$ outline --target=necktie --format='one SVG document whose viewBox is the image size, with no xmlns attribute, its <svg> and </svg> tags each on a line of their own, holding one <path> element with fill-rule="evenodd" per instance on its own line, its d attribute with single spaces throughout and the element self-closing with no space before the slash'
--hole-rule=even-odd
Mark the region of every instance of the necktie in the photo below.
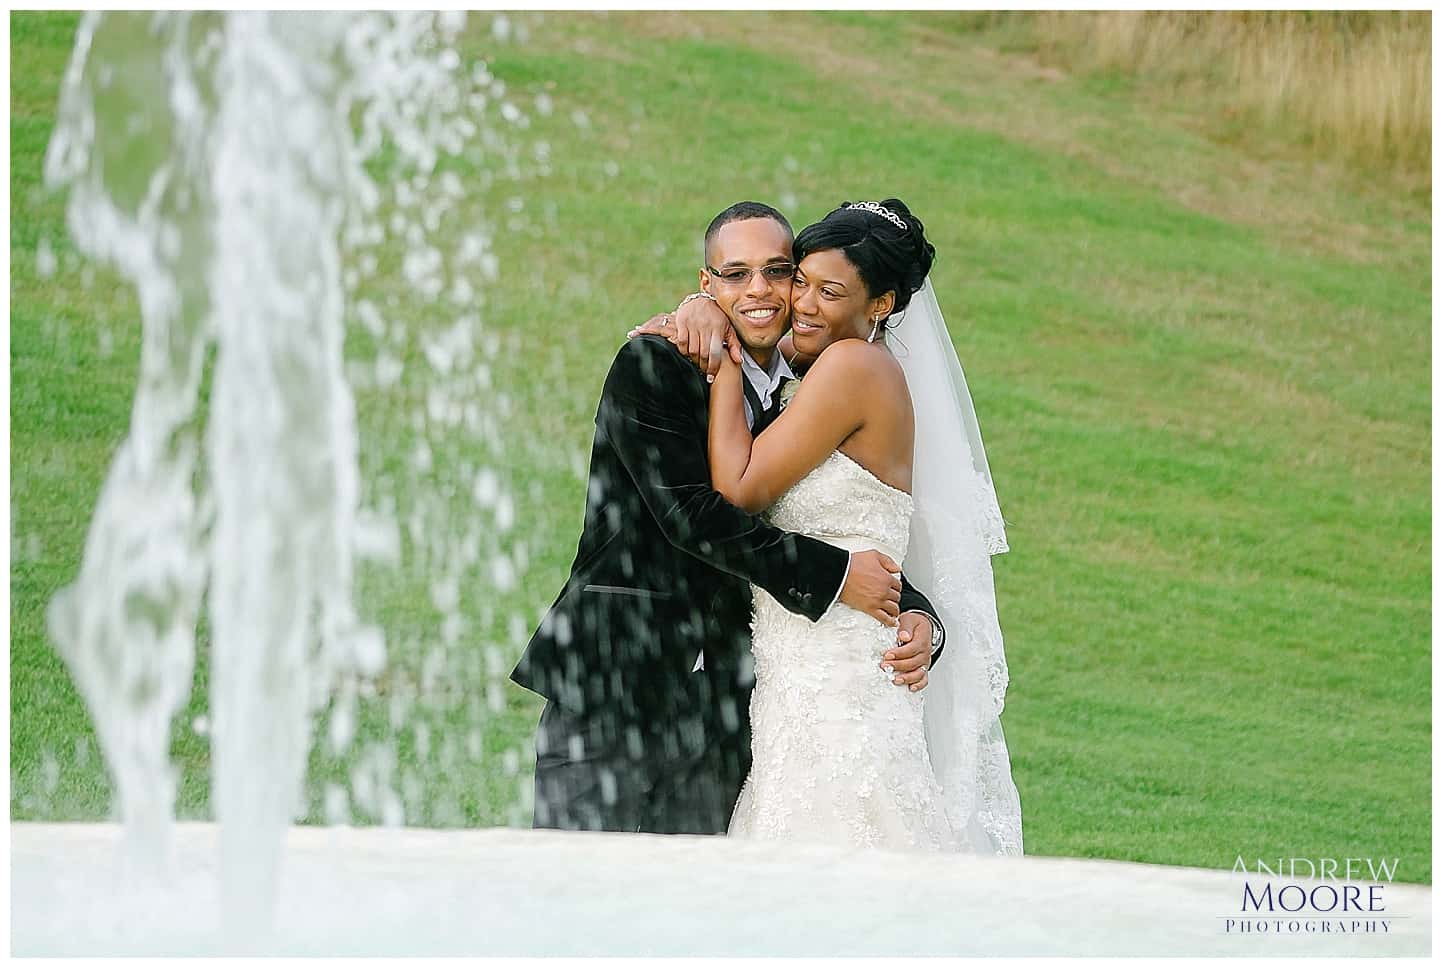
<svg viewBox="0 0 1442 968">
<path fill-rule="evenodd" d="M 749 405 L 753 435 L 759 432 L 757 428 L 765 418 L 765 412 L 757 392 L 749 379 L 743 372 L 742 377 L 742 384 L 743 392 Z M 773 403 L 775 400 L 775 395 L 773 395 Z"/>
<path fill-rule="evenodd" d="M 753 427 L 753 436 L 758 436 L 777 419 L 781 411 L 781 388 L 779 385 L 772 395 L 770 406 L 758 411 L 759 415 Z"/>
</svg>

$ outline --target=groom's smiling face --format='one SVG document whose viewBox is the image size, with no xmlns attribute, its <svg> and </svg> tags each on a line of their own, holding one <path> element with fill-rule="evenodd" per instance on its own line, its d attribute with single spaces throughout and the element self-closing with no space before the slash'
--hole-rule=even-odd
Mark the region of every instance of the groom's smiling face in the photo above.
<svg viewBox="0 0 1442 968">
<path fill-rule="evenodd" d="M 762 269 L 792 264 L 792 235 L 784 226 L 770 218 L 751 218 L 728 223 L 720 227 L 706 249 L 707 266 L 701 269 L 700 287 L 711 294 L 736 328 L 743 344 L 763 366 L 790 325 L 792 275 L 789 271 L 780 279 L 769 279 Z"/>
</svg>

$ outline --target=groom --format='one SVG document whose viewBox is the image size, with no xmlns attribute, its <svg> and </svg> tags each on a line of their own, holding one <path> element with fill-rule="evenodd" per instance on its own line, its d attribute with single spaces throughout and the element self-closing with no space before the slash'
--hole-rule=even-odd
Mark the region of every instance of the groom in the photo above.
<svg viewBox="0 0 1442 968">
<path fill-rule="evenodd" d="M 900 566 L 877 551 L 850 553 L 815 539 L 783 532 L 732 506 L 711 488 L 707 454 L 707 383 L 700 371 L 663 338 L 647 335 L 626 342 L 613 361 L 598 406 L 583 529 L 569 578 L 532 638 L 510 678 L 547 699 L 536 734 L 535 827 L 680 833 L 723 833 L 750 765 L 749 699 L 752 686 L 749 581 L 765 589 L 786 608 L 815 622 L 837 600 L 889 623 L 900 621 L 894 664 L 901 688 L 924 683 L 935 619 L 927 599 L 895 576 Z M 789 327 L 791 272 L 791 228 L 778 211 L 758 203 L 737 203 L 716 217 L 705 236 L 709 281 L 760 377 L 748 390 L 747 413 L 759 433 L 780 411 L 777 343 Z"/>
</svg>

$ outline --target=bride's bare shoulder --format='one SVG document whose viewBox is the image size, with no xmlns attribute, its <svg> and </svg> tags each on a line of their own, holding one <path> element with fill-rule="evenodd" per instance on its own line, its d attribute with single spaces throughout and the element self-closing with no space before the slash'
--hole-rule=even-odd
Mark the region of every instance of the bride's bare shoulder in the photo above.
<svg viewBox="0 0 1442 968">
<path fill-rule="evenodd" d="M 869 343 L 860 339 L 843 339 L 832 343 L 823 350 L 811 367 L 811 372 L 828 372 L 834 375 L 858 377 L 872 376 L 884 378 L 897 377 L 904 379 L 903 371 L 888 349 L 881 343 Z"/>
<path fill-rule="evenodd" d="M 827 374 L 826 381 L 844 385 L 853 391 L 868 390 L 904 394 L 909 401 L 905 374 L 900 364 L 884 344 L 867 342 L 860 339 L 845 339 L 832 343 L 824 349 L 812 366 L 808 376 L 818 372 Z"/>
</svg>

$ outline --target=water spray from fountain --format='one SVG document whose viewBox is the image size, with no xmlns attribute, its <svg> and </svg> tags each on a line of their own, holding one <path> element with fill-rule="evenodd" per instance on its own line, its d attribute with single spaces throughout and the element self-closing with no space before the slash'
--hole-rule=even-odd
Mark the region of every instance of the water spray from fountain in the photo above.
<svg viewBox="0 0 1442 968">
<path fill-rule="evenodd" d="M 241 933 L 267 923 L 285 830 L 298 812 L 315 714 L 345 679 L 378 673 L 387 658 L 383 632 L 359 619 L 352 589 L 362 559 L 396 555 L 399 539 L 394 523 L 362 507 L 356 407 L 344 362 L 349 287 L 376 262 L 358 256 L 386 238 L 379 213 L 399 172 L 427 181 L 441 159 L 460 153 L 478 128 L 467 116 L 467 80 L 453 45 L 462 15 L 159 12 L 85 15 L 66 78 L 46 165 L 47 183 L 69 188 L 68 226 L 81 251 L 116 268 L 137 289 L 143 322 L 141 368 L 128 435 L 114 458 L 88 533 L 80 575 L 50 603 L 49 628 L 92 713 L 127 831 L 127 870 L 157 883 L 164 879 L 177 782 L 169 754 L 172 722 L 187 701 L 194 673 L 197 623 L 206 614 L 212 647 L 210 683 L 212 806 L 221 827 L 222 909 Z M 461 272 L 421 239 L 406 273 L 419 287 Z M 351 710 L 334 709 L 341 734 Z"/>
</svg>

